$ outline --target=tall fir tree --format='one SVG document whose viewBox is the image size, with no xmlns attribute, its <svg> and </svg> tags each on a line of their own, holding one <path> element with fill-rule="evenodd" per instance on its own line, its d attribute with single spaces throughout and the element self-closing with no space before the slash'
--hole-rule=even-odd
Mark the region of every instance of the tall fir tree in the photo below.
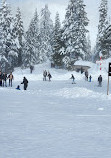
<svg viewBox="0 0 111 158">
<path fill-rule="evenodd" d="M 24 32 L 23 21 L 22 20 L 20 8 L 17 8 L 17 12 L 15 17 L 14 20 L 13 34 L 15 42 L 16 42 L 16 50 L 18 54 L 18 57 L 17 66 L 21 66 L 22 64 L 22 58 L 23 52 L 24 38 Z"/>
<path fill-rule="evenodd" d="M 111 55 L 111 25 L 107 25 L 109 26 L 104 30 L 103 36 L 101 38 L 101 47 L 103 51 L 102 52 L 104 58 L 106 59 L 110 57 Z"/>
<path fill-rule="evenodd" d="M 10 7 L 7 5 L 6 0 L 3 0 L 2 3 L 2 5 L 0 11 L 0 22 L 2 33 L 2 38 L 3 38 L 2 42 L 3 50 L 2 48 L 3 54 L 3 55 L 8 62 L 8 67 L 7 64 L 4 66 L 8 68 L 5 69 L 9 69 L 12 71 L 15 65 L 16 65 L 16 61 L 18 56 L 17 55 L 17 51 L 16 53 L 15 48 L 16 44 L 14 40 L 12 31 L 13 27 L 13 16 L 12 18 Z M 5 70 L 7 71 L 9 70 Z"/>
<path fill-rule="evenodd" d="M 65 56 L 63 60 L 63 62 L 67 64 L 66 67 L 71 67 L 71 65 L 73 65 L 76 60 L 81 59 L 85 59 L 85 57 L 87 53 L 87 44 L 86 35 L 88 31 L 86 28 L 87 25 L 88 27 L 88 22 L 87 13 L 85 11 L 85 6 L 83 2 L 83 0 L 70 0 L 69 4 L 67 8 L 65 18 L 63 30 L 62 38 L 64 42 L 65 46 L 62 50 L 62 52 Z"/>
<path fill-rule="evenodd" d="M 56 66 L 61 67 L 62 65 L 62 59 L 63 57 L 61 53 L 60 52 L 61 47 L 62 49 L 62 44 L 63 44 L 61 39 L 62 33 L 60 20 L 58 11 L 56 14 L 55 21 L 54 29 L 54 33 L 53 36 L 54 34 L 53 41 L 53 57 L 52 58 L 55 65 Z"/>
<path fill-rule="evenodd" d="M 31 21 L 27 32 L 26 33 L 26 42 L 24 48 L 23 62 L 24 66 L 34 65 L 35 64 L 39 63 L 39 53 L 40 43 L 40 39 L 39 24 L 39 20 L 37 10 L 36 10 L 34 14 L 34 16 Z"/>
<path fill-rule="evenodd" d="M 102 48 L 103 46 L 102 47 L 102 42 L 101 42 L 105 29 L 107 28 L 108 22 L 107 16 L 108 12 L 108 1 L 106 0 L 101 0 L 100 6 L 99 9 L 99 18 L 98 31 L 96 43 L 96 46 L 95 59 L 94 58 L 95 61 L 99 59 L 100 54 L 103 54 L 103 58 L 104 56 L 104 55 L 106 52 L 106 50 Z"/>
<path fill-rule="evenodd" d="M 52 47 L 53 31 L 53 23 L 50 17 L 51 14 L 48 8 L 48 4 L 47 6 L 46 4 L 44 10 L 43 8 L 41 12 L 40 27 L 40 43 L 41 41 L 40 46 L 40 51 L 39 58 L 41 63 L 47 61 L 48 59 L 51 60 L 52 52 Z"/>
</svg>

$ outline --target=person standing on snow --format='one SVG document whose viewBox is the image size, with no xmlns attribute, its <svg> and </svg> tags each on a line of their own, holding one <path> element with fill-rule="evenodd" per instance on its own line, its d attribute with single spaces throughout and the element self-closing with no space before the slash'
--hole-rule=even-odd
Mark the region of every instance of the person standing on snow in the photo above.
<svg viewBox="0 0 111 158">
<path fill-rule="evenodd" d="M 2 79 L 3 75 L 2 77 L 2 72 L 0 70 L 0 86 L 2 86 L 2 81 L 3 77 Z"/>
<path fill-rule="evenodd" d="M 92 76 L 90 74 L 89 78 L 89 82 L 91 82 Z"/>
<path fill-rule="evenodd" d="M 3 86 L 7 87 L 7 75 L 4 71 L 3 76 L 3 82 L 2 86 L 5 87 Z"/>
<path fill-rule="evenodd" d="M 88 81 L 88 71 L 85 71 L 85 80 Z"/>
<path fill-rule="evenodd" d="M 25 76 L 23 79 L 23 83 L 22 81 L 21 84 L 24 84 L 24 90 L 27 90 L 28 85 L 28 81 Z"/>
<path fill-rule="evenodd" d="M 9 79 L 9 86 L 13 87 L 12 86 L 12 81 L 14 78 L 12 73 L 12 71 L 8 77 Z"/>
<path fill-rule="evenodd" d="M 34 69 L 34 66 L 32 65 L 30 65 L 30 71 L 31 75 Z"/>
<path fill-rule="evenodd" d="M 98 78 L 99 86 L 102 86 L 102 77 L 101 74 Z"/>
<path fill-rule="evenodd" d="M 72 79 L 72 84 L 76 83 L 74 82 L 75 80 L 75 78 L 73 74 L 71 74 L 71 78 L 69 79 Z"/>
<path fill-rule="evenodd" d="M 43 81 L 46 81 L 47 73 L 46 69 L 44 72 L 43 70 Z"/>
<path fill-rule="evenodd" d="M 48 75 L 47 75 L 49 79 L 49 81 L 52 81 L 50 80 L 52 77 L 50 73 L 51 72 L 48 72 Z"/>
</svg>

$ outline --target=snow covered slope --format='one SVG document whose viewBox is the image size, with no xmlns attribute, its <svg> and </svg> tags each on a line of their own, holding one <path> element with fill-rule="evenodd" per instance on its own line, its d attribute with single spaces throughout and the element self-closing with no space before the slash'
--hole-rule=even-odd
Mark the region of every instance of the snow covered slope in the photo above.
<svg viewBox="0 0 111 158">
<path fill-rule="evenodd" d="M 32 75 L 29 69 L 24 70 L 16 69 L 14 73 L 14 80 L 12 88 L 8 87 L 0 87 L 0 94 L 1 98 L 0 105 L 0 158 L 67 158 L 111 158 L 111 149 L 110 151 L 111 143 L 110 139 L 111 131 L 111 88 L 110 91 L 110 95 L 108 96 L 106 95 L 107 87 L 107 73 L 105 69 L 107 66 L 106 61 L 103 69 L 101 73 L 100 71 L 94 63 L 89 71 L 92 76 L 92 82 L 85 81 L 84 74 L 62 70 L 51 69 L 49 63 L 45 64 L 37 65 Z M 29 81 L 28 91 L 24 91 L 21 84 L 21 90 L 19 91 L 15 89 L 18 84 L 20 84 L 25 75 Z M 44 69 L 49 70 L 52 75 L 52 81 L 43 81 L 43 77 L 42 74 Z M 102 87 L 98 87 L 97 78 L 102 73 L 103 78 L 103 82 Z M 74 74 L 76 84 L 71 84 L 72 82 L 70 78 L 72 73 Z"/>
</svg>

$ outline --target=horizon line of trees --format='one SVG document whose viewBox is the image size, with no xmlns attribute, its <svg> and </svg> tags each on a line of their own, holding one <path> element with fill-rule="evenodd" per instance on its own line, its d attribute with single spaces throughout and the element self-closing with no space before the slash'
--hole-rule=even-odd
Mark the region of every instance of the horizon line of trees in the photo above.
<svg viewBox="0 0 111 158">
<path fill-rule="evenodd" d="M 41 11 L 41 15 L 39 16 L 36 8 L 34 15 L 31 20 L 27 32 L 24 31 L 23 22 L 21 14 L 20 8 L 17 8 L 17 11 L 15 17 L 12 16 L 10 7 L 7 4 L 6 0 L 3 0 L 0 9 L 0 66 L 2 70 L 6 72 L 13 71 L 15 67 L 30 67 L 28 66 L 46 62 L 48 59 L 56 68 L 60 68 L 71 69 L 75 62 L 76 61 L 81 59 L 84 60 L 92 60 L 92 56 L 95 62 L 99 57 L 100 52 L 102 52 L 103 56 L 106 58 L 110 56 L 111 35 L 110 34 L 111 30 L 107 20 L 107 0 L 101 0 L 101 4 L 99 9 L 100 15 L 98 28 L 98 32 L 96 46 L 92 55 L 91 49 L 91 43 L 90 39 L 89 32 L 87 28 L 89 21 L 87 17 L 87 14 L 85 10 L 85 5 L 83 0 L 70 0 L 66 10 L 65 19 L 62 26 L 60 20 L 58 11 L 56 14 L 54 25 L 50 17 L 51 13 L 49 10 L 47 4 Z"/>
</svg>

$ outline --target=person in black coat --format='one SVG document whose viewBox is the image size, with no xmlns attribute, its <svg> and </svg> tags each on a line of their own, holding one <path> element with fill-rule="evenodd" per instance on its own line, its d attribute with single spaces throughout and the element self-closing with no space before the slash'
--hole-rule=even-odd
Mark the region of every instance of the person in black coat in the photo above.
<svg viewBox="0 0 111 158">
<path fill-rule="evenodd" d="M 28 85 L 28 81 L 25 76 L 23 79 L 23 82 L 20 84 L 24 84 L 24 90 L 27 90 Z"/>
<path fill-rule="evenodd" d="M 47 75 L 49 79 L 50 82 L 52 77 L 49 71 L 48 74 L 49 75 Z"/>
<path fill-rule="evenodd" d="M 0 86 L 2 86 L 2 78 L 3 80 L 2 72 L 0 70 Z"/>
<path fill-rule="evenodd" d="M 101 86 L 102 82 L 102 78 L 101 74 L 98 78 L 99 86 Z"/>
<path fill-rule="evenodd" d="M 7 75 L 4 71 L 2 78 L 3 78 L 3 85 L 2 83 L 3 87 L 5 87 L 3 86 L 7 87 Z"/>
<path fill-rule="evenodd" d="M 73 74 L 71 74 L 71 78 L 69 79 L 72 79 L 72 84 L 76 83 L 75 82 L 75 78 Z"/>
</svg>

